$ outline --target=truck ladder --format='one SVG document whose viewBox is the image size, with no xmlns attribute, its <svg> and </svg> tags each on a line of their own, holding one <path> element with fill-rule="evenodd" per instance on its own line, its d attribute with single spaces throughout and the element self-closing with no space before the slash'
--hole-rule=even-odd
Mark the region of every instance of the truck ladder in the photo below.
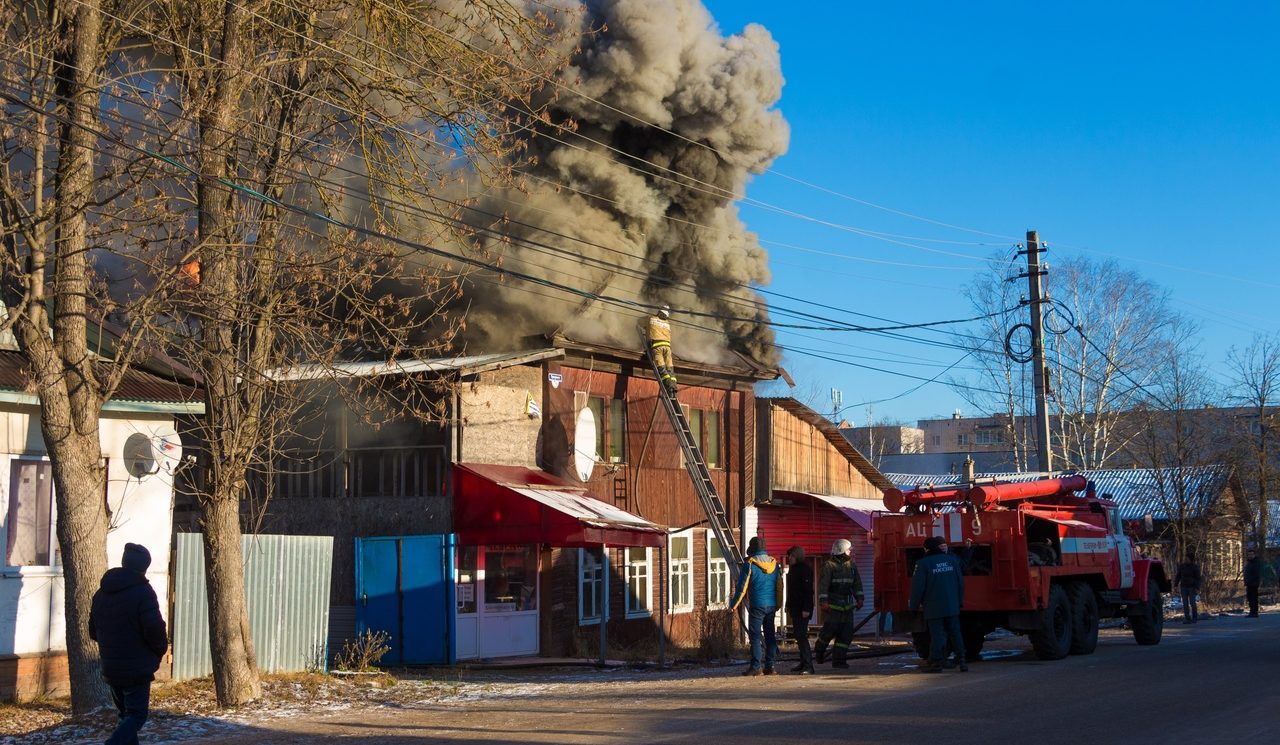
<svg viewBox="0 0 1280 745">
<path fill-rule="evenodd" d="M 707 466 L 678 401 L 663 382 L 650 348 L 646 342 L 646 355 L 658 382 L 658 395 L 676 434 L 684 458 L 684 462 L 709 523 L 722 549 L 723 554 L 731 566 L 741 565 L 743 556 L 727 519 L 724 505 L 717 492 Z"/>
</svg>

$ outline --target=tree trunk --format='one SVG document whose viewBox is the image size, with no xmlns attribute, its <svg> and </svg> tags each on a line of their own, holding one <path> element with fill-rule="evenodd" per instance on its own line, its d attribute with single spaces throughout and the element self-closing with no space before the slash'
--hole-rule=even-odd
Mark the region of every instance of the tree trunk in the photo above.
<svg viewBox="0 0 1280 745">
<path fill-rule="evenodd" d="M 236 138 L 227 135 L 235 130 L 235 116 L 239 103 L 243 57 L 241 35 L 247 12 L 240 4 L 228 2 L 224 8 L 220 62 L 209 70 L 212 92 L 207 106 L 201 114 L 198 152 L 199 178 L 197 198 L 200 245 L 197 254 L 202 261 L 201 290 L 205 314 L 201 330 L 200 370 L 205 382 L 206 428 L 211 458 L 210 491 L 201 502 L 205 548 L 211 646 L 216 693 L 220 707 L 238 707 L 262 695 L 245 601 L 239 510 L 248 458 L 257 440 L 238 389 L 241 376 L 236 311 L 243 294 L 237 270 L 239 246 L 234 225 L 234 195 L 224 184 L 234 172 Z"/>
<path fill-rule="evenodd" d="M 105 483 L 98 427 L 101 397 L 88 352 L 86 299 L 89 293 L 87 205 L 93 190 L 102 20 L 98 0 L 78 1 L 60 8 L 63 20 L 59 30 L 70 43 L 56 55 L 58 100 L 69 123 L 61 124 L 55 196 L 54 292 L 57 299 L 50 339 L 44 307 L 33 307 L 21 329 L 33 377 L 40 392 L 41 432 L 50 456 L 56 496 L 57 537 L 63 565 L 66 641 L 73 716 L 84 716 L 108 701 L 95 643 L 89 638 L 88 619 L 94 593 L 106 568 L 106 536 Z M 33 265 L 32 281 L 38 285 L 44 279 Z"/>
<path fill-rule="evenodd" d="M 219 705 L 226 707 L 238 706 L 254 700 L 262 694 L 249 623 L 244 588 L 238 499 L 228 499 L 216 493 L 204 504 L 202 522 L 206 560 L 211 656 L 215 663 L 215 688 Z M 216 492 L 225 487 L 214 486 Z"/>
</svg>

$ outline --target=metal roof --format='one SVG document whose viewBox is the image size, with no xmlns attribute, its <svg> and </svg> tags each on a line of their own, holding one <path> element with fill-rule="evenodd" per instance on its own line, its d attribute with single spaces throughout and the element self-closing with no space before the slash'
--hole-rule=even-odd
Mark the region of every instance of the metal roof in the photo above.
<svg viewBox="0 0 1280 745">
<path fill-rule="evenodd" d="M 1124 519 L 1140 519 L 1148 515 L 1160 520 L 1169 519 L 1169 511 L 1184 502 L 1189 515 L 1204 514 L 1228 487 L 1230 467 L 1223 465 L 1145 469 L 1115 469 L 1087 470 L 1076 472 L 1094 483 L 1097 494 L 1107 496 L 1118 504 Z M 890 473 L 885 476 L 903 488 L 928 485 L 950 485 L 962 483 L 962 476 L 955 474 L 908 474 Z M 1045 477 L 1043 473 L 979 473 L 974 478 L 981 480 L 992 479 L 1002 482 L 1020 482 L 1036 480 Z"/>
<path fill-rule="evenodd" d="M 125 374 L 107 406 L 111 409 L 110 403 L 153 403 L 162 405 L 161 409 L 168 405 L 174 405 L 185 411 L 192 405 L 202 406 L 202 399 L 198 388 L 167 380 L 140 369 L 130 368 Z M 10 391 L 21 396 L 31 396 L 31 402 L 36 402 L 34 387 L 28 376 L 25 357 L 19 352 L 10 350 L 0 350 L 0 391 Z M 100 362 L 95 364 L 104 375 L 110 362 Z"/>
<path fill-rule="evenodd" d="M 453 372 L 471 374 L 563 356 L 564 351 L 556 347 L 530 351 L 518 351 L 435 359 L 416 360 L 340 362 L 327 364 L 309 364 L 268 371 L 266 377 L 279 382 L 284 381 L 316 380 L 334 377 L 339 378 L 352 378 L 429 373 L 440 375 Z"/>
</svg>

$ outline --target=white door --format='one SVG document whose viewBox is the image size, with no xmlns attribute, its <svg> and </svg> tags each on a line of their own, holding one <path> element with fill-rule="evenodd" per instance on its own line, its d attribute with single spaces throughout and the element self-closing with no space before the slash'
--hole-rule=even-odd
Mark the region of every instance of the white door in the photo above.
<svg viewBox="0 0 1280 745">
<path fill-rule="evenodd" d="M 538 615 L 539 593 L 539 554 L 537 545 L 507 545 L 501 546 L 461 547 L 458 552 L 459 560 L 457 581 L 458 595 L 457 636 L 456 650 L 458 659 L 469 659 L 535 655 L 539 652 Z M 466 561 L 474 562 L 470 582 L 464 582 L 465 571 L 464 556 Z M 464 604 L 464 598 L 470 598 L 469 604 Z"/>
</svg>

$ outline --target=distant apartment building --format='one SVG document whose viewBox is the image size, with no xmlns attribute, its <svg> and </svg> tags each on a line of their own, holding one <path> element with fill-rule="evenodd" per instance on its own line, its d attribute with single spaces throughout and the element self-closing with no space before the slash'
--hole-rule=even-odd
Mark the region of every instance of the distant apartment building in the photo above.
<svg viewBox="0 0 1280 745">
<path fill-rule="evenodd" d="M 923 453 L 979 452 L 1007 451 L 1012 448 L 1012 428 L 1008 417 L 963 417 L 958 411 L 948 419 L 918 420 L 918 428 L 923 444 Z M 1018 421 L 1017 425 L 1026 426 L 1026 422 Z"/>
<path fill-rule="evenodd" d="M 865 427 L 841 427 L 841 434 L 860 452 L 870 458 L 877 456 L 919 453 L 925 452 L 924 446 L 923 431 L 919 428 L 900 425 L 884 425 Z"/>
</svg>

